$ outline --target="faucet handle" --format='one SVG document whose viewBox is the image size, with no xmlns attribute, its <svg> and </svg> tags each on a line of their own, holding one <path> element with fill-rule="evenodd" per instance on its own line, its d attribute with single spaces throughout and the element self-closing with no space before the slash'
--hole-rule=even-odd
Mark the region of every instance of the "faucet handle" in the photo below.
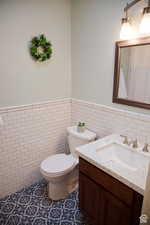
<svg viewBox="0 0 150 225">
<path fill-rule="evenodd" d="M 128 145 L 129 144 L 128 139 L 128 137 L 124 135 L 119 135 L 124 138 L 123 144 L 127 144 Z"/>
<path fill-rule="evenodd" d="M 149 152 L 149 147 L 150 145 L 146 143 L 143 148 L 142 151 L 145 152 Z"/>
<path fill-rule="evenodd" d="M 134 148 L 138 148 L 138 142 L 136 138 L 132 143 L 133 144 L 132 147 Z"/>
</svg>

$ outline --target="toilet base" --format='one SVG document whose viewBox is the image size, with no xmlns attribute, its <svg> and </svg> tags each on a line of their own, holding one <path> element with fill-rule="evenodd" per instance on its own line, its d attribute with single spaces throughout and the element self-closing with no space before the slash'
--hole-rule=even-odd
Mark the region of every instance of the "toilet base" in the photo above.
<svg viewBox="0 0 150 225">
<path fill-rule="evenodd" d="M 59 200 L 64 199 L 68 196 L 68 192 L 67 189 L 66 184 L 65 182 L 61 182 L 61 185 L 57 184 L 59 183 L 54 183 L 50 182 L 48 184 L 48 194 L 49 198 L 55 201 Z"/>
<path fill-rule="evenodd" d="M 72 186 L 68 188 L 68 190 L 69 194 L 75 191 L 78 187 L 79 186 L 78 181 L 73 185 L 70 185 Z"/>
<path fill-rule="evenodd" d="M 78 166 L 72 170 L 74 171 L 69 172 L 71 173 L 65 175 L 61 177 L 55 178 L 50 180 L 48 184 L 48 194 L 49 198 L 55 201 L 67 198 L 68 194 L 69 194 L 76 190 L 78 186 L 78 175 L 79 171 L 78 170 Z"/>
</svg>

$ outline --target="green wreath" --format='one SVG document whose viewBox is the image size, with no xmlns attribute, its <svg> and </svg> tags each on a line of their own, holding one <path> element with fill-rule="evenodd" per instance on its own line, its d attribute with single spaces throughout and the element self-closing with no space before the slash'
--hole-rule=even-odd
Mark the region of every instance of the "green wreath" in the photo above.
<svg viewBox="0 0 150 225">
<path fill-rule="evenodd" d="M 31 41 L 30 50 L 31 56 L 37 61 L 41 61 L 39 62 L 45 61 L 51 58 L 52 54 L 52 46 L 51 42 L 46 40 L 46 37 L 42 34 L 37 37 L 33 37 Z"/>
</svg>

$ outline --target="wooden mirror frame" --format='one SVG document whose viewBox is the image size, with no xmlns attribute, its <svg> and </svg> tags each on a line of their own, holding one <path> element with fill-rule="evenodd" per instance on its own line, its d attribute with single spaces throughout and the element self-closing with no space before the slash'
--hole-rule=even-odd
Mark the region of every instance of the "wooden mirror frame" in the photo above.
<svg viewBox="0 0 150 225">
<path fill-rule="evenodd" d="M 142 102 L 135 101 L 121 98 L 118 97 L 119 84 L 120 76 L 120 52 L 121 48 L 127 47 L 130 46 L 134 46 L 147 45 L 149 44 L 150 46 L 150 36 L 148 37 L 138 38 L 133 40 L 121 41 L 116 42 L 115 59 L 114 79 L 113 92 L 113 103 L 124 104 L 130 106 L 138 107 L 148 109 L 150 109 L 150 104 Z"/>
</svg>

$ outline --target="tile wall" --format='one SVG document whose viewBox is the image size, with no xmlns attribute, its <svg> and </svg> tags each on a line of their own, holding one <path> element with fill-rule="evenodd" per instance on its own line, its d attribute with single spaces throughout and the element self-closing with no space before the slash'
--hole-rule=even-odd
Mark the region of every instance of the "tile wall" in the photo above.
<svg viewBox="0 0 150 225">
<path fill-rule="evenodd" d="M 103 137 L 110 134 L 115 133 L 126 135 L 131 138 L 138 138 L 139 141 L 146 142 L 150 143 L 150 116 L 144 115 L 145 114 L 133 113 L 128 111 L 116 109 L 114 108 L 101 105 L 90 102 L 83 101 L 75 99 L 72 99 L 72 106 L 71 108 L 72 114 L 71 116 L 72 124 L 76 124 L 76 121 L 85 121 L 88 128 L 96 132 L 98 136 L 99 137 Z"/>
<path fill-rule="evenodd" d="M 102 137 L 114 133 L 124 134 L 132 138 L 137 138 L 141 141 L 150 143 L 150 116 L 130 112 L 116 109 L 93 103 L 74 99 L 61 99 L 63 100 L 50 101 L 46 103 L 36 104 L 31 105 L 0 109 L 0 114 L 3 118 L 4 124 L 0 129 L 0 198 L 5 196 L 18 190 L 35 182 L 41 178 L 41 176 L 39 168 L 41 161 L 51 154 L 65 152 L 67 151 L 67 145 L 66 126 L 74 125 L 79 121 L 86 121 L 87 127 L 97 133 L 98 137 Z"/>
<path fill-rule="evenodd" d="M 71 108 L 70 99 L 63 99 L 40 104 L 36 104 L 27 106 L 14 107 L 10 108 L 0 109 L 0 114 L 5 124 L 0 128 L 0 198 L 1 198 L 8 194 L 20 189 L 25 186 L 30 185 L 42 177 L 39 170 L 39 166 L 42 160 L 53 153 L 64 152 L 66 151 L 66 127 L 70 125 L 70 112 Z"/>
</svg>

